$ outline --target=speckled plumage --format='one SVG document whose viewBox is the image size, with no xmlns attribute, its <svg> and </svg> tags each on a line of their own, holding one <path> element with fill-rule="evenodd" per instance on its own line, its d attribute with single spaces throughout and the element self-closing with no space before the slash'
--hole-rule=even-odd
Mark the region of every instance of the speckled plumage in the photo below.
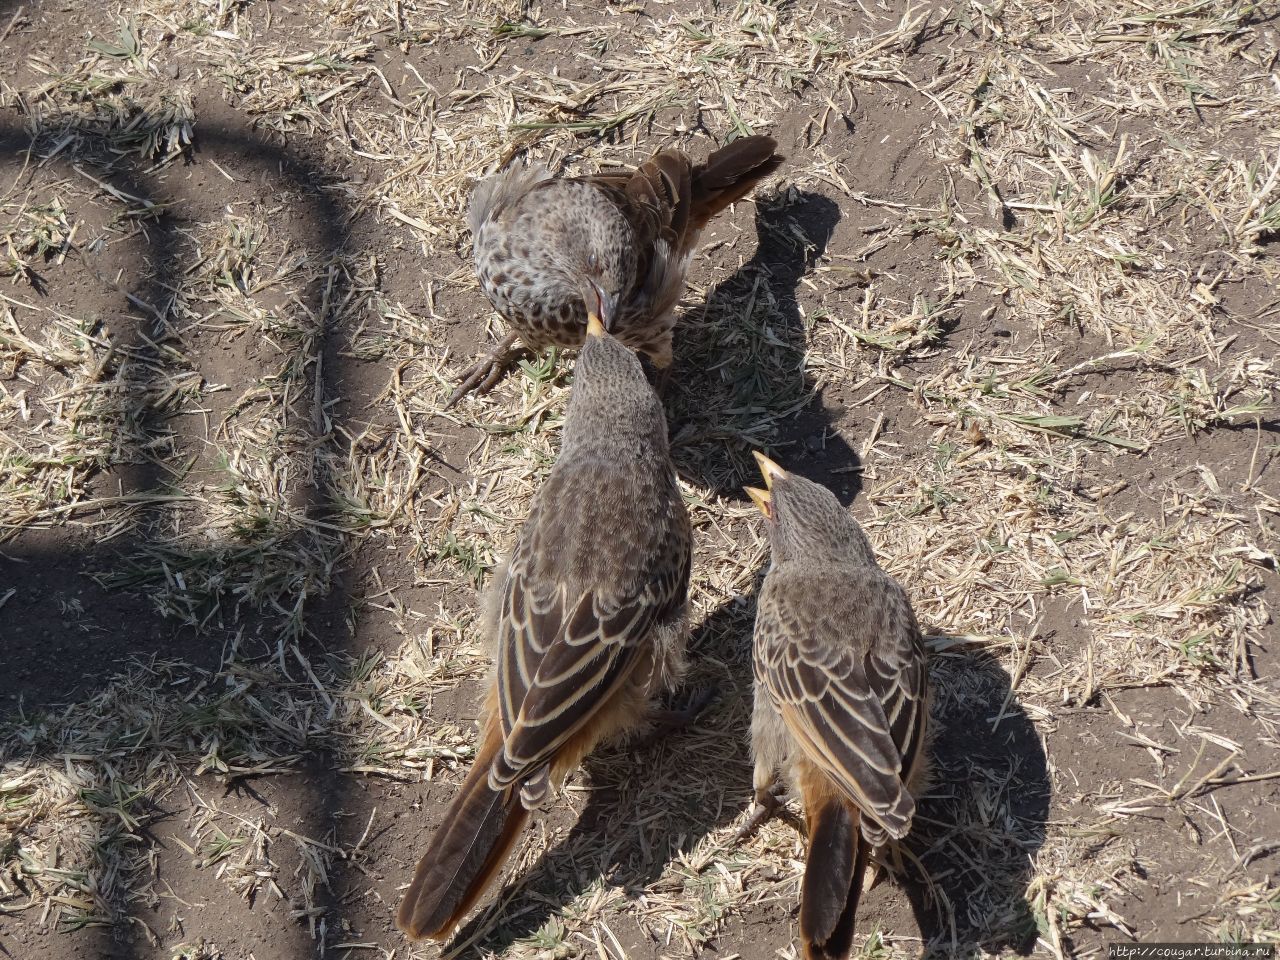
<svg viewBox="0 0 1280 960">
<path fill-rule="evenodd" d="M 554 180 L 543 167 L 512 164 L 479 184 L 473 195 L 469 216 L 477 274 L 482 289 L 513 331 L 496 352 L 503 354 L 516 336 L 531 350 L 582 344 L 585 335 L 587 303 L 592 305 L 613 335 L 663 368 L 671 364 L 673 315 L 684 289 L 689 264 L 701 232 L 712 217 L 743 196 L 782 162 L 770 137 L 754 136 L 736 140 L 697 165 L 679 150 L 660 151 L 634 171 Z M 482 381 L 489 383 L 499 357 L 489 356 L 470 370 L 449 404 Z"/>
<path fill-rule="evenodd" d="M 802 796 L 810 826 L 810 850 L 802 892 L 801 937 L 808 959 L 847 957 L 852 941 L 854 915 L 870 850 L 907 835 L 916 808 L 913 793 L 923 779 L 928 697 L 925 650 L 909 601 L 902 588 L 879 568 L 865 534 L 829 491 L 807 479 L 780 471 L 772 476 L 765 460 L 770 485 L 767 507 L 773 561 L 759 596 L 754 643 L 755 699 L 752 732 L 757 798 L 764 803 L 779 772 L 785 774 Z"/>
<path fill-rule="evenodd" d="M 546 802 L 551 790 L 600 742 L 642 721 L 652 698 L 683 672 L 687 633 L 686 606 L 691 560 L 691 529 L 670 457 L 663 410 L 634 355 L 612 336 L 590 336 L 579 357 L 558 460 L 532 506 L 511 557 L 493 584 L 486 623 L 496 663 L 477 760 L 421 861 L 399 912 L 398 925 L 413 938 L 446 936 L 497 874 L 526 817 L 526 811 Z"/>
<path fill-rule="evenodd" d="M 497 190 L 510 194 L 506 177 L 527 188 L 506 206 L 487 205 L 480 189 L 473 198 L 472 221 L 475 266 L 482 290 L 530 349 L 537 351 L 550 346 L 578 346 L 584 341 L 587 316 L 580 283 L 588 257 L 595 255 L 610 287 L 622 292 L 612 333 L 630 347 L 649 352 L 670 328 L 670 314 L 681 295 L 689 258 L 663 239 L 657 240 L 646 268 L 651 281 L 641 286 L 635 283 L 638 266 L 637 235 L 620 202 L 626 197 L 587 179 L 552 180 L 541 167 L 526 171 L 515 166 L 497 174 Z"/>
</svg>

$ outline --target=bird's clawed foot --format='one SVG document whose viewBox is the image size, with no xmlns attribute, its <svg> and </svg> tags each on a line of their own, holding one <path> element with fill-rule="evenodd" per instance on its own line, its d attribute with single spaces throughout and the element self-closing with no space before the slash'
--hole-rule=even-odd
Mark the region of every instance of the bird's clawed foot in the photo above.
<svg viewBox="0 0 1280 960">
<path fill-rule="evenodd" d="M 715 690 L 709 686 L 694 691 L 684 706 L 679 708 L 662 708 L 652 710 L 648 717 L 654 728 L 638 745 L 643 747 L 690 726 L 715 698 Z"/>
<path fill-rule="evenodd" d="M 487 392 L 500 380 L 508 366 L 523 352 L 513 348 L 519 336 L 513 332 L 506 335 L 490 352 L 479 359 L 463 372 L 458 386 L 445 403 L 443 410 L 451 409 L 464 395 L 474 391 L 481 393 Z"/>
<path fill-rule="evenodd" d="M 919 870 L 922 876 L 927 876 L 927 872 L 922 862 L 906 847 L 904 842 L 891 840 L 884 846 L 877 849 L 870 860 L 864 879 L 863 892 L 870 891 L 887 877 L 892 876 L 902 878 L 908 875 L 906 860 L 910 860 L 913 866 Z"/>
<path fill-rule="evenodd" d="M 881 883 L 887 875 L 887 871 L 883 865 L 877 861 L 873 860 L 867 865 L 863 878 L 862 889 L 862 893 L 868 893 Z"/>
<path fill-rule="evenodd" d="M 735 842 L 741 842 L 751 836 L 784 806 L 784 798 L 786 794 L 786 785 L 781 781 L 776 781 L 762 789 L 757 789 L 751 815 L 747 821 L 736 833 L 734 838 Z"/>
</svg>

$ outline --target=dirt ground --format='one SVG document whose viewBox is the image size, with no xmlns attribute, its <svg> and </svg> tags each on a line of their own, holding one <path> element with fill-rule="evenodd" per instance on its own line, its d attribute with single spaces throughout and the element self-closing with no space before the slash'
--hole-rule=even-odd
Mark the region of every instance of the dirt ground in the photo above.
<svg viewBox="0 0 1280 960">
<path fill-rule="evenodd" d="M 864 897 L 857 940 L 860 956 L 1105 955 L 1106 943 L 1135 940 L 1280 942 L 1280 633 L 1272 617 L 1280 582 L 1280 5 L 1226 0 L 742 3 L 645 0 L 547 5 L 478 0 L 134 0 L 124 4 L 0 3 L 0 955 L 11 958 L 157 960 L 477 956 L 793 958 L 803 840 L 784 819 L 736 843 L 749 801 L 749 637 L 767 543 L 742 486 L 756 447 L 838 491 L 914 601 L 933 652 L 935 782 L 921 807 L 907 871 Z M 744 132 L 771 132 L 789 159 L 776 177 L 708 230 L 683 303 L 667 405 L 674 453 L 696 533 L 692 686 L 719 692 L 695 726 L 666 740 L 601 750 L 527 832 L 500 889 L 444 947 L 405 943 L 391 917 L 421 847 L 470 761 L 485 661 L 477 634 L 476 600 L 554 459 L 574 364 L 569 354 L 526 360 L 491 393 L 440 411 L 458 373 L 503 331 L 473 279 L 464 213 L 472 184 L 511 158 L 535 157 L 568 174 L 638 161 L 662 145 L 699 155 Z"/>
</svg>

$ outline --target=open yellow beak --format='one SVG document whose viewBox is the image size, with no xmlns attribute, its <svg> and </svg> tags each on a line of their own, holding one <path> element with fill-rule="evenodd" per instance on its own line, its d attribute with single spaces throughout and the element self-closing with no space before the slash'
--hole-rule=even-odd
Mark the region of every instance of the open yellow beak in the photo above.
<svg viewBox="0 0 1280 960">
<path fill-rule="evenodd" d="M 606 332 L 605 328 L 598 315 L 594 311 L 588 310 L 587 331 L 588 336 L 604 336 Z"/>
<path fill-rule="evenodd" d="M 760 468 L 766 487 L 771 490 L 773 482 L 778 478 L 786 476 L 786 472 L 777 463 L 758 451 L 754 451 L 753 454 Z"/>
<path fill-rule="evenodd" d="M 767 518 L 771 518 L 771 495 L 768 491 L 753 487 L 745 487 L 744 489 L 761 513 Z"/>
<path fill-rule="evenodd" d="M 766 489 L 762 489 L 754 487 L 745 487 L 745 491 L 766 518 L 772 519 L 772 496 L 771 491 L 773 483 L 777 478 L 785 476 L 785 472 L 779 465 L 763 454 L 757 451 L 752 452 L 759 465 L 765 483 Z"/>
</svg>

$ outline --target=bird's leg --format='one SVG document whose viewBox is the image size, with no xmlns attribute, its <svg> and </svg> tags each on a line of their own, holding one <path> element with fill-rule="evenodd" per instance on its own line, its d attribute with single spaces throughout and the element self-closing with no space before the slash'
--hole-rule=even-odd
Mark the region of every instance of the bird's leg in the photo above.
<svg viewBox="0 0 1280 960">
<path fill-rule="evenodd" d="M 753 834 L 783 807 L 783 798 L 786 792 L 786 785 L 776 776 L 771 766 L 757 759 L 754 772 L 754 781 L 755 793 L 752 813 L 748 820 L 735 834 L 735 841 L 740 842 Z"/>
<path fill-rule="evenodd" d="M 685 705 L 680 708 L 662 708 L 651 710 L 648 717 L 653 726 L 652 732 L 641 741 L 642 747 L 685 728 L 694 722 L 701 713 L 715 698 L 714 688 L 707 687 L 694 692 Z"/>
<path fill-rule="evenodd" d="M 863 877 L 862 893 L 869 892 L 882 882 L 887 874 L 885 866 L 878 858 L 883 849 L 870 859 Z"/>
<path fill-rule="evenodd" d="M 931 886 L 932 884 L 928 871 L 923 862 L 909 849 L 904 840 L 889 840 L 885 845 L 875 850 L 869 863 L 863 886 L 864 892 L 871 890 L 887 876 L 891 874 L 901 878 L 907 875 L 907 860 Z"/>
<path fill-rule="evenodd" d="M 902 876 L 906 874 L 905 865 L 903 859 L 903 848 L 901 843 L 897 841 L 890 841 L 887 847 L 889 858 L 888 870 L 898 876 Z"/>
<path fill-rule="evenodd" d="M 518 338 L 518 333 L 510 332 L 487 354 L 479 359 L 463 373 L 459 384 L 444 405 L 443 409 L 447 410 L 451 408 L 466 394 L 473 391 L 486 392 L 496 384 L 505 370 L 522 351 L 512 349 Z"/>
</svg>

